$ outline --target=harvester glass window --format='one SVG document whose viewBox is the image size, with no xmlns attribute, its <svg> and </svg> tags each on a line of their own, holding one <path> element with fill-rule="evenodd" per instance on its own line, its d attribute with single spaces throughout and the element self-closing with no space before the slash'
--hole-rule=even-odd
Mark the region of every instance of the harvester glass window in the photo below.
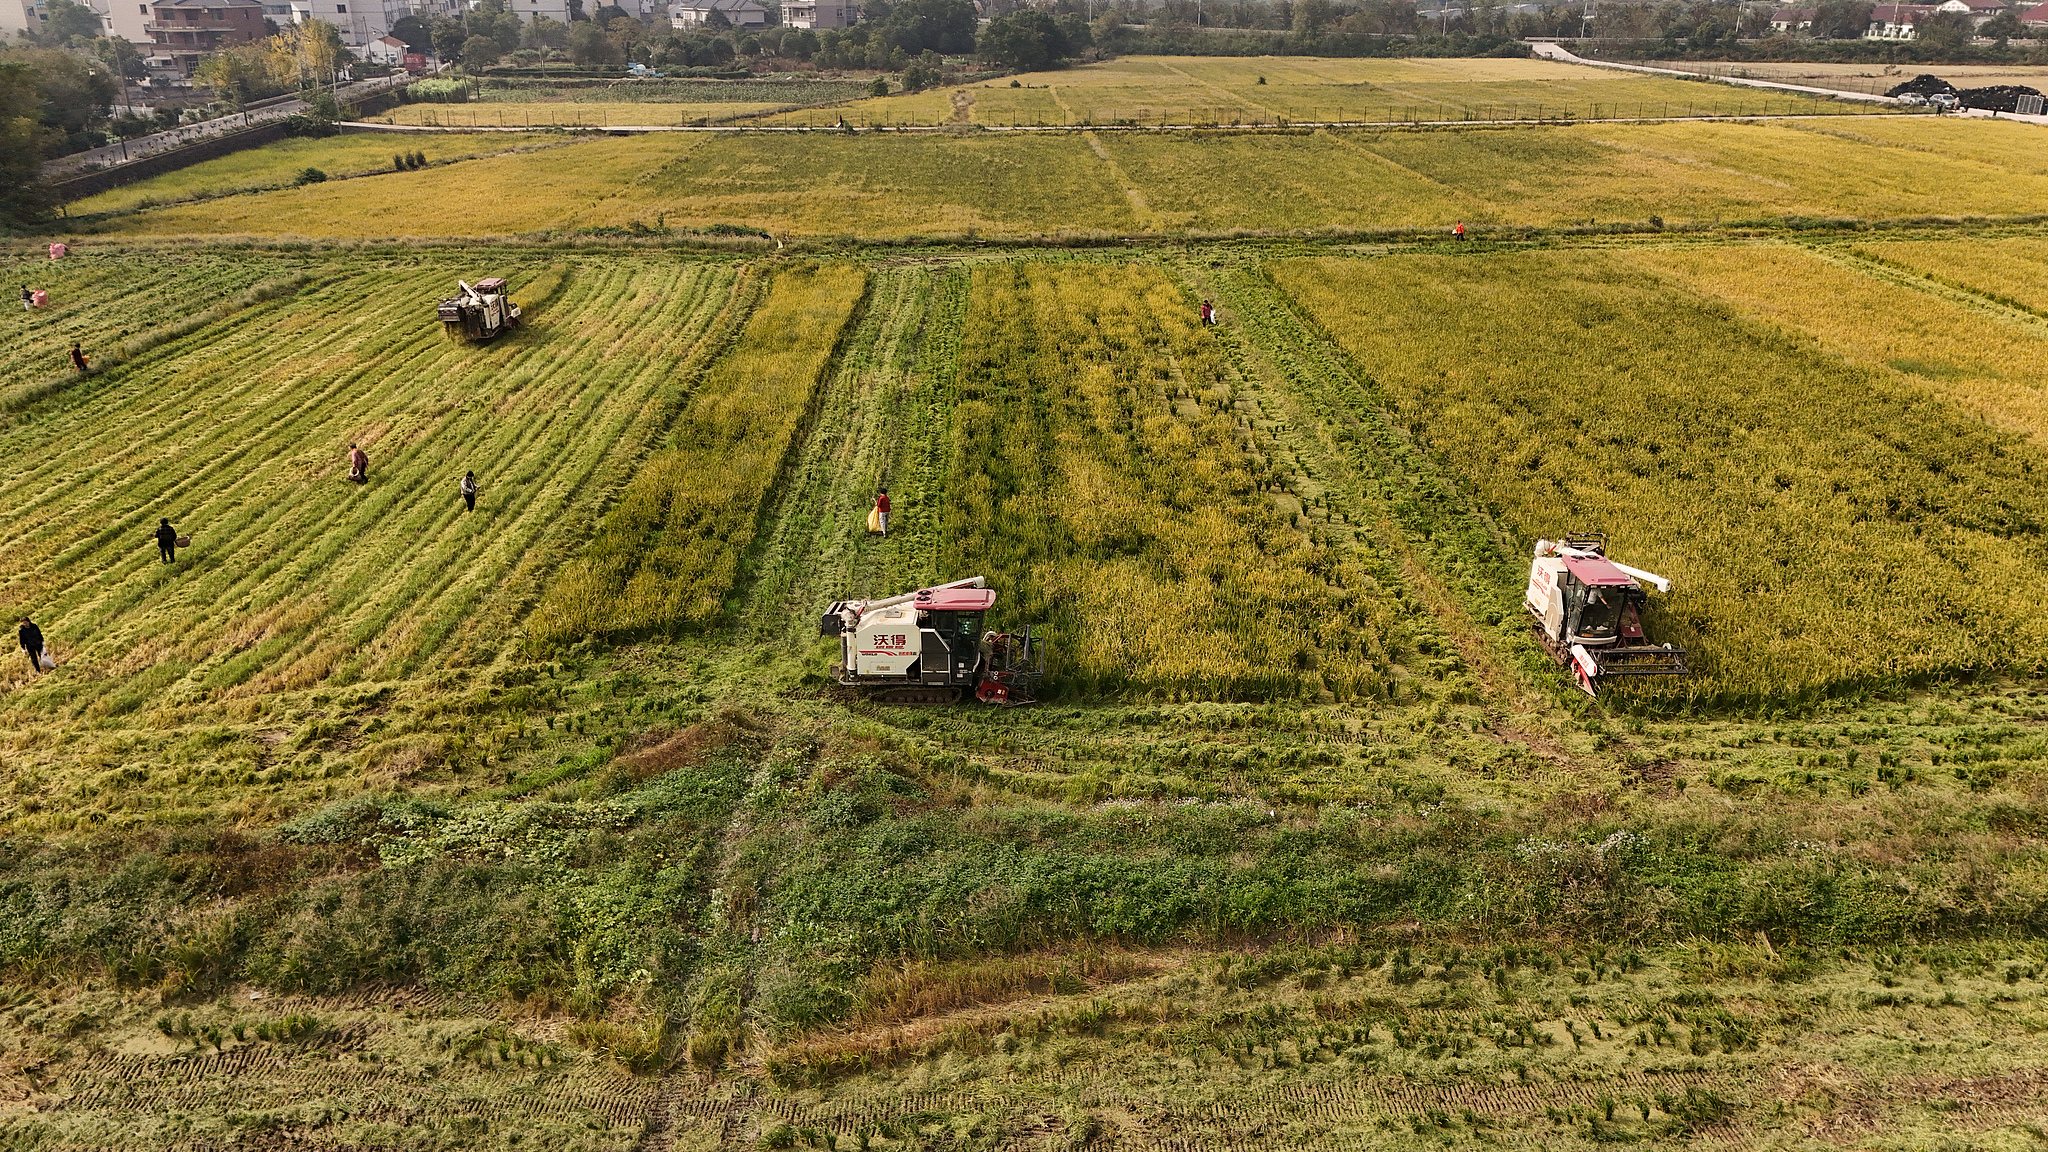
<svg viewBox="0 0 2048 1152">
<path fill-rule="evenodd" d="M 1582 637 L 1598 639 L 1615 636 L 1618 626 L 1620 613 L 1625 601 L 1623 588 L 1594 586 L 1586 589 L 1575 634 Z"/>
<path fill-rule="evenodd" d="M 979 612 L 956 613 L 957 626 L 955 635 L 966 640 L 970 647 L 978 642 L 982 627 L 982 616 Z"/>
</svg>

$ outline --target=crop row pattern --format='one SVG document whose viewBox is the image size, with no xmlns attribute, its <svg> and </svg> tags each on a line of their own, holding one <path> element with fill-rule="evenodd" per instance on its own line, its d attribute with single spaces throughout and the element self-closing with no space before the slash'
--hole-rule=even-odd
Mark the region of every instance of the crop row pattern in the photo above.
<svg viewBox="0 0 2048 1152">
<path fill-rule="evenodd" d="M 1378 606 L 1362 573 L 1276 512 L 1249 460 L 1235 419 L 1226 359 L 1209 334 L 1197 329 L 1183 292 L 1152 265 L 1064 266 L 1026 262 L 977 270 L 962 344 L 947 515 L 948 550 L 1011 596 L 1008 620 L 1050 624 L 1057 675 L 1069 691 L 1249 698 L 1312 694 L 1377 695 L 1385 689 L 1387 658 Z"/>
</svg>

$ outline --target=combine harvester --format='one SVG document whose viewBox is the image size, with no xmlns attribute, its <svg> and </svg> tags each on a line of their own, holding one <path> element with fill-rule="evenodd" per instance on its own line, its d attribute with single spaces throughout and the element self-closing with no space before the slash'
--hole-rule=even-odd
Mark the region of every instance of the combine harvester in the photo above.
<svg viewBox="0 0 2048 1152">
<path fill-rule="evenodd" d="M 877 702 L 895 704 L 951 704 L 971 687 L 976 699 L 992 705 L 1012 706 L 1033 703 L 1044 666 L 1044 649 L 1029 627 L 1019 633 L 983 632 L 984 615 L 995 602 L 995 592 L 984 588 L 984 578 L 978 576 L 883 599 L 835 601 L 820 618 L 821 635 L 841 638 L 842 660 L 831 669 L 835 681 L 860 690 Z"/>
<path fill-rule="evenodd" d="M 1648 595 L 1639 581 L 1654 585 L 1661 594 L 1670 592 L 1669 579 L 1615 562 L 1605 557 L 1606 537 L 1600 534 L 1568 534 L 1563 541 L 1537 540 L 1525 600 L 1538 636 L 1554 658 L 1573 669 L 1580 690 L 1596 696 L 1600 681 L 1606 676 L 1689 675 L 1685 651 L 1668 644 L 1655 646 L 1644 633 L 1640 615 Z"/>
<path fill-rule="evenodd" d="M 507 281 L 499 276 L 480 280 L 474 287 L 458 279 L 460 295 L 441 300 L 438 306 L 438 315 L 448 336 L 458 340 L 476 342 L 487 341 L 520 324 L 521 310 L 510 298 Z"/>
</svg>

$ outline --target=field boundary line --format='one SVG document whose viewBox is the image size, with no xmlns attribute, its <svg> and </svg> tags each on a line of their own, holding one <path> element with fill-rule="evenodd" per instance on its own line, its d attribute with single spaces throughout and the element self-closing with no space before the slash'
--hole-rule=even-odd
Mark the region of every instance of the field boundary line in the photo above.
<svg viewBox="0 0 2048 1152">
<path fill-rule="evenodd" d="M 1858 248 L 1855 240 L 1795 245 L 1819 258 L 1856 271 L 1869 277 L 1922 293 L 2031 331 L 2048 339 L 2048 310 L 2027 305 L 2017 300 L 1955 281 L 1930 270 L 1920 269 Z"/>
</svg>

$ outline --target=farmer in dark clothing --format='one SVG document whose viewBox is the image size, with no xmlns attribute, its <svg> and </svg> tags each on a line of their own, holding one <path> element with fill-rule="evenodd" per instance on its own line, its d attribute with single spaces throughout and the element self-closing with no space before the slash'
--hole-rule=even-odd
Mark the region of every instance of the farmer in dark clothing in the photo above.
<svg viewBox="0 0 2048 1152">
<path fill-rule="evenodd" d="M 31 661 L 32 666 L 37 672 L 42 672 L 41 659 L 44 648 L 44 640 L 39 628 L 27 616 L 20 619 L 20 625 L 18 634 L 21 646 Z"/>
<path fill-rule="evenodd" d="M 473 471 L 468 471 L 460 484 L 460 493 L 465 502 L 467 511 L 474 512 L 478 488 Z"/>
<path fill-rule="evenodd" d="M 167 519 L 160 519 L 160 526 L 155 533 L 155 538 L 158 544 L 162 562 L 167 564 L 174 562 L 178 535 Z"/>
<path fill-rule="evenodd" d="M 75 341 L 70 352 L 70 357 L 77 371 L 83 373 L 89 370 L 89 359 L 82 351 L 81 345 Z"/>
<path fill-rule="evenodd" d="M 367 478 L 367 471 L 368 459 L 367 454 L 357 445 L 352 442 L 349 455 L 350 467 L 349 480 L 358 483 L 365 483 Z"/>
</svg>

